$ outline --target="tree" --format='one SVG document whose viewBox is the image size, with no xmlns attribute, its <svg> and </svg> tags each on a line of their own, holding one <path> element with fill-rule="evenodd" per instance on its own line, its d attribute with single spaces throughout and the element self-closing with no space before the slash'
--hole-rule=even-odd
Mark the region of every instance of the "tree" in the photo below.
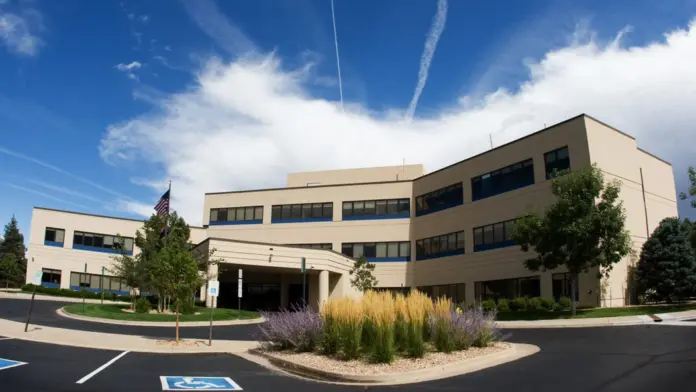
<svg viewBox="0 0 696 392">
<path fill-rule="evenodd" d="M 579 273 L 588 271 L 592 268 L 597 268 L 602 276 L 611 272 L 613 265 L 632 252 L 630 236 L 625 227 L 625 213 L 622 204 L 619 200 L 620 182 L 615 180 L 605 184 L 603 173 L 594 165 L 593 166 L 556 176 L 552 181 L 552 191 L 557 200 L 541 214 L 531 213 L 519 219 L 515 224 L 512 237 L 525 253 L 533 249 L 535 256 L 525 260 L 525 267 L 532 271 L 551 270 L 565 265 L 571 277 L 571 292 L 573 296 L 576 291 Z M 576 314 L 576 301 L 573 297 L 572 306 L 572 315 Z"/>
<path fill-rule="evenodd" d="M 378 280 L 372 274 L 375 268 L 374 264 L 368 262 L 364 256 L 362 256 L 356 260 L 350 272 L 351 276 L 355 275 L 355 279 L 351 279 L 351 285 L 360 291 L 365 292 L 373 288 L 378 284 Z"/>
<path fill-rule="evenodd" d="M 145 280 L 143 277 L 144 274 L 142 270 L 137 257 L 128 256 L 124 251 L 121 255 L 112 257 L 113 263 L 109 271 L 112 275 L 117 277 L 124 281 L 130 288 L 129 294 L 131 298 L 131 309 L 135 311 L 136 292 L 142 289 Z M 117 242 L 122 243 L 122 239 L 117 237 Z"/>
<path fill-rule="evenodd" d="M 0 261 L 0 279 L 5 280 L 5 286 L 7 289 L 10 285 L 10 282 L 15 282 L 20 281 L 24 276 L 24 274 L 20 267 L 19 263 L 15 260 L 15 256 L 9 253 L 4 255 Z"/>
<path fill-rule="evenodd" d="M 694 258 L 694 252 L 690 244 L 691 226 L 690 222 L 681 222 L 677 217 L 663 219 L 643 245 L 636 271 L 637 282 L 641 293 L 653 293 L 654 300 L 665 300 L 669 302 L 689 297 L 696 286 L 696 262 Z"/>
<path fill-rule="evenodd" d="M 0 243 L 0 259 L 4 263 L 8 263 L 8 267 L 6 267 L 5 271 L 12 271 L 11 278 L 6 278 L 6 284 L 21 285 L 24 276 L 26 272 L 26 260 L 25 255 L 26 249 L 24 245 L 24 238 L 19 229 L 16 218 L 13 215 L 10 222 L 4 226 L 4 230 L 3 239 Z M 9 263 L 14 263 L 16 267 L 9 267 Z"/>
<path fill-rule="evenodd" d="M 685 200 L 690 199 L 690 205 L 694 208 L 696 208 L 696 169 L 693 167 L 689 167 L 688 172 L 689 181 L 690 185 L 686 193 L 684 192 L 680 193 L 680 199 Z"/>
</svg>

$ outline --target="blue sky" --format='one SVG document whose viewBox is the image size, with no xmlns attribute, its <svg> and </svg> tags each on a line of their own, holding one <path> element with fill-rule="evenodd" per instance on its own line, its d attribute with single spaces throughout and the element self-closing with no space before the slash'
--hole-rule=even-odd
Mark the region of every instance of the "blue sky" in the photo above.
<svg viewBox="0 0 696 392">
<path fill-rule="evenodd" d="M 696 60 L 696 0 L 652 1 L 582 1 L 528 0 L 513 8 L 508 1 L 460 1 L 334 0 L 344 104 L 341 110 L 330 0 L 164 1 L 0 0 L 0 223 L 15 214 L 27 234 L 33 205 L 129 217 L 147 215 L 170 179 L 173 183 L 173 204 L 192 224 L 201 222 L 203 192 L 283 185 L 286 172 L 421 162 L 430 171 L 487 149 L 490 133 L 499 145 L 584 111 L 637 137 L 640 146 L 672 162 L 679 189 L 685 189 L 686 167 L 694 162 L 694 136 L 696 85 L 692 67 Z M 679 210 L 683 216 L 696 216 L 684 203 Z"/>
</svg>

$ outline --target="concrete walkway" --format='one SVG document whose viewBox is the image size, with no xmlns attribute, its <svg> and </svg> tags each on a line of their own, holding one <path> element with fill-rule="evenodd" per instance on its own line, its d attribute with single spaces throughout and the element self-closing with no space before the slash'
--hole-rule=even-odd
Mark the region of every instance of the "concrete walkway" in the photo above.
<svg viewBox="0 0 696 392">
<path fill-rule="evenodd" d="M 639 315 L 635 316 L 629 316 L 596 318 L 574 319 L 541 320 L 525 321 L 497 321 L 498 327 L 506 329 L 533 328 L 562 328 L 585 327 L 599 327 L 620 326 L 650 324 L 657 324 L 653 319 L 646 315 Z M 654 314 L 659 318 L 666 321 L 676 321 L 696 318 L 696 310 L 688 310 L 688 311 L 660 314 Z"/>
<path fill-rule="evenodd" d="M 35 300 L 50 301 L 67 302 L 82 303 L 83 299 L 81 298 L 66 297 L 46 295 L 47 294 L 36 293 Z M 30 300 L 32 296 L 32 293 L 18 292 L 0 292 L 0 298 L 19 299 L 23 299 Z M 84 299 L 85 303 L 96 304 L 102 303 L 101 299 Z M 128 302 L 118 301 L 104 300 L 103 303 L 106 304 L 128 304 Z"/>
</svg>

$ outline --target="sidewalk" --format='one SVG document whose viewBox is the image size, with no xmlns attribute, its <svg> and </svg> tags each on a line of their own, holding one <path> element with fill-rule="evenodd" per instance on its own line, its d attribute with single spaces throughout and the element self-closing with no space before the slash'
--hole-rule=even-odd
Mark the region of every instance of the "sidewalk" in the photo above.
<svg viewBox="0 0 696 392">
<path fill-rule="evenodd" d="M 586 327 L 601 327 L 620 326 L 650 324 L 658 324 L 647 315 L 638 315 L 636 316 L 627 316 L 599 318 L 573 319 L 540 320 L 526 321 L 500 321 L 496 322 L 497 326 L 504 329 L 511 328 L 563 328 Z M 696 309 L 686 311 L 662 314 L 655 315 L 665 321 L 676 321 L 696 318 Z"/>
<path fill-rule="evenodd" d="M 157 353 L 179 353 L 183 354 L 200 353 L 241 353 L 246 352 L 250 349 L 258 347 L 258 342 L 251 341 L 213 340 L 211 347 L 207 345 L 207 340 L 187 339 L 181 339 L 181 344 L 177 346 L 173 345 L 173 339 L 169 340 L 130 335 L 111 334 L 40 326 L 30 324 L 28 332 L 24 332 L 25 323 L 0 319 L 0 336 L 43 343 L 98 349 L 125 351 Z"/>
<path fill-rule="evenodd" d="M 51 301 L 62 302 L 67 302 L 82 303 L 83 299 L 81 298 L 54 296 L 44 294 L 36 293 L 35 300 Z M 30 293 L 20 292 L 16 292 L 12 293 L 0 291 L 0 298 L 17 299 L 21 299 L 30 300 L 33 295 Z M 128 302 L 106 300 L 106 299 L 102 302 L 105 304 L 128 304 Z M 101 299 L 85 299 L 85 303 L 96 304 L 102 303 Z"/>
</svg>

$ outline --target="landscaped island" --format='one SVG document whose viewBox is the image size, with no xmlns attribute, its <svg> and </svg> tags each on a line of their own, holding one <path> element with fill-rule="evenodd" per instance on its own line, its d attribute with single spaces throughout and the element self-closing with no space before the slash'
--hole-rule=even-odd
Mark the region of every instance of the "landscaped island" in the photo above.
<svg viewBox="0 0 696 392">
<path fill-rule="evenodd" d="M 441 298 L 435 301 L 418 291 L 413 291 L 407 295 L 368 291 L 361 299 L 345 298 L 327 301 L 319 313 L 305 307 L 290 311 L 270 312 L 260 312 L 267 322 L 259 326 L 261 346 L 264 354 L 302 365 L 340 373 L 373 374 L 380 372 L 398 372 L 437 366 L 504 349 L 508 346 L 500 341 L 501 336 L 495 326 L 495 311 L 488 312 L 478 308 L 464 311 L 454 306 L 449 299 Z"/>
<path fill-rule="evenodd" d="M 149 312 L 141 313 L 130 311 L 130 305 L 100 304 L 85 304 L 83 309 L 83 304 L 77 303 L 63 307 L 64 311 L 71 314 L 115 320 L 150 322 L 176 322 L 176 315 L 173 313 L 157 313 Z M 235 320 L 239 319 L 244 320 L 259 318 L 258 312 L 244 311 L 239 312 L 235 309 L 215 308 L 213 312 L 214 321 Z M 210 308 L 197 307 L 189 314 L 181 314 L 179 318 L 180 322 L 204 321 L 208 321 L 210 317 Z"/>
</svg>

